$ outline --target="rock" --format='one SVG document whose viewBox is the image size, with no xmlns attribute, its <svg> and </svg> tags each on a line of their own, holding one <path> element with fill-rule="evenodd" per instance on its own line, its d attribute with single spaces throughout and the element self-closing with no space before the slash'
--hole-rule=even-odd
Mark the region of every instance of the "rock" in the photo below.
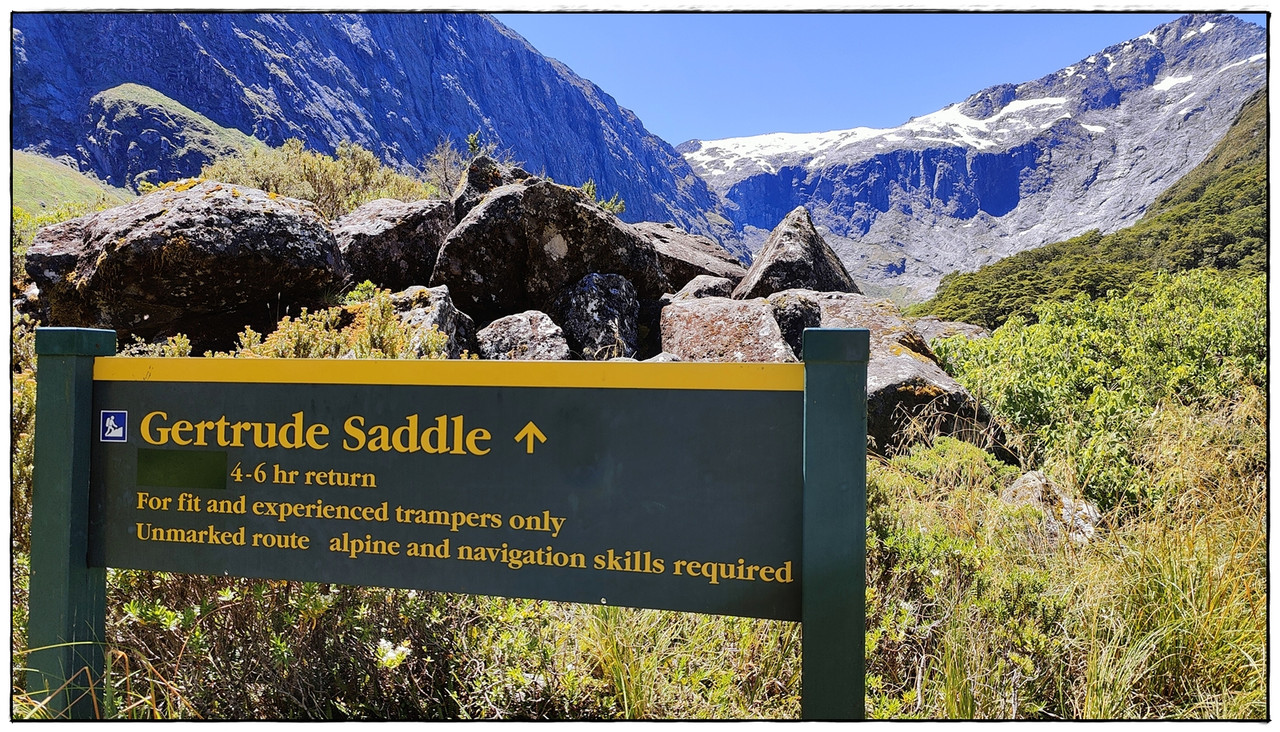
<svg viewBox="0 0 1280 732">
<path fill-rule="evenodd" d="M 803 331 L 807 328 L 821 327 L 822 313 L 821 307 L 815 299 L 807 294 L 818 295 L 810 291 L 804 290 L 802 295 L 795 295 L 790 291 L 776 293 L 767 299 L 774 308 L 774 316 L 785 340 L 799 358 L 803 358 Z"/>
<path fill-rule="evenodd" d="M 15 313 L 31 317 L 37 325 L 45 325 L 49 319 L 49 310 L 47 302 L 41 298 L 38 286 L 33 283 L 27 283 L 20 292 L 14 292 L 12 306 Z"/>
<path fill-rule="evenodd" d="M 641 300 L 656 300 L 670 289 L 651 244 L 631 227 L 587 199 L 581 191 L 539 179 L 532 183 L 502 186 L 489 193 L 445 239 L 430 285 L 447 284 L 457 306 L 482 323 L 516 312 L 533 309 L 549 312 L 556 298 L 589 273 L 619 274 L 631 282 Z"/>
<path fill-rule="evenodd" d="M 952 321 L 943 321 L 934 316 L 925 316 L 911 321 L 911 325 L 926 343 L 932 345 L 933 341 L 940 338 L 946 338 L 958 335 L 962 335 L 970 339 L 986 338 L 991 335 L 990 331 L 980 326 L 967 323 Z"/>
<path fill-rule="evenodd" d="M 1088 543 L 1101 519 L 1101 513 L 1095 505 L 1084 499 L 1073 499 L 1053 481 L 1041 471 L 1030 471 L 1019 478 L 1002 492 L 1001 500 L 1010 505 L 1031 505 L 1045 512 L 1045 532 L 1055 543 L 1064 536 L 1078 544 Z"/>
<path fill-rule="evenodd" d="M 503 165 L 485 155 L 479 155 L 469 163 L 452 198 L 453 222 L 459 222 L 491 191 L 502 186 L 516 183 L 531 178 L 528 173 L 517 167 Z"/>
<path fill-rule="evenodd" d="M 571 349 L 587 360 L 605 360 L 617 357 L 630 357 L 637 353 L 639 304 L 634 287 L 621 275 L 592 273 L 587 275 L 557 300 L 553 310 L 562 326 Z"/>
<path fill-rule="evenodd" d="M 860 293 L 840 260 L 817 231 L 807 210 L 802 205 L 793 210 L 774 228 L 744 279 L 736 287 L 732 297 L 736 299 L 766 297 L 774 293 L 793 288 L 804 288 L 827 292 Z"/>
<path fill-rule="evenodd" d="M 430 281 L 440 247 L 445 236 L 454 226 L 452 207 L 444 201 L 426 200 L 409 203 L 391 199 L 379 199 L 365 204 L 338 219 L 333 228 L 334 237 L 349 269 L 352 282 L 369 280 L 380 287 L 398 290 L 415 285 L 424 285 Z"/>
<path fill-rule="evenodd" d="M 477 353 L 478 349 L 474 321 L 454 306 L 447 287 L 443 286 L 432 288 L 415 286 L 391 295 L 392 303 L 402 321 L 415 329 L 412 344 L 417 355 L 421 357 L 427 354 L 425 339 L 426 333 L 433 324 L 447 337 L 446 353 L 449 358 L 460 358 L 464 352 Z"/>
<path fill-rule="evenodd" d="M 571 353 L 563 332 L 545 313 L 531 310 L 496 320 L 477 334 L 479 351 L 482 358 L 498 360 L 569 360 Z"/>
<path fill-rule="evenodd" d="M 189 335 L 194 347 L 227 347 L 246 325 L 268 332 L 284 315 L 324 304 L 326 296 L 338 292 L 347 272 L 333 236 L 312 204 L 234 185 L 190 180 L 154 192 L 127 204 L 40 230 L 26 258 L 26 270 L 50 306 L 50 325 L 117 329 L 120 343 L 135 335 L 148 340 L 181 332 Z"/>
<path fill-rule="evenodd" d="M 746 274 L 746 269 L 730 252 L 708 237 L 688 233 L 669 223 L 641 222 L 632 226 L 651 242 L 658 255 L 659 263 L 665 275 L 673 287 L 681 287 L 697 276 L 704 275 L 726 278 L 736 285 Z"/>
<path fill-rule="evenodd" d="M 868 433 L 875 451 L 886 454 L 909 444 L 933 431 L 961 438 L 983 447 L 1007 462 L 1016 462 L 1015 456 L 1002 446 L 1003 436 L 987 412 L 968 391 L 941 368 L 934 353 L 892 302 L 859 294 L 796 289 L 775 293 L 769 299 L 784 335 L 795 349 L 805 327 L 840 328 L 867 328 L 870 332 L 871 357 L 868 364 Z"/>
<path fill-rule="evenodd" d="M 662 350 L 689 361 L 789 362 L 797 360 L 791 348 L 784 339 L 773 314 L 773 307 L 763 299 L 743 300 L 712 297 L 673 302 L 662 310 L 661 319 Z"/>
<path fill-rule="evenodd" d="M 726 298 L 730 297 L 735 284 L 733 280 L 728 278 L 709 275 L 698 275 L 688 281 L 686 285 L 678 292 L 669 298 L 669 301 L 695 299 L 710 297 L 721 297 Z"/>
</svg>

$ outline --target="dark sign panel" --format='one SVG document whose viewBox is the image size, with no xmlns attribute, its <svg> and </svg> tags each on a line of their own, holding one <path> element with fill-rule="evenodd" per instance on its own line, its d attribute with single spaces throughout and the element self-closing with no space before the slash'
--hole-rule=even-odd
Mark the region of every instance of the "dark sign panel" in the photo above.
<svg viewBox="0 0 1280 732">
<path fill-rule="evenodd" d="M 803 366 L 798 364 L 675 364 L 484 362 L 304 361 L 106 358 L 96 362 L 92 412 L 99 425 L 93 453 L 91 560 L 100 566 L 412 588 L 799 620 L 803 469 Z"/>
</svg>

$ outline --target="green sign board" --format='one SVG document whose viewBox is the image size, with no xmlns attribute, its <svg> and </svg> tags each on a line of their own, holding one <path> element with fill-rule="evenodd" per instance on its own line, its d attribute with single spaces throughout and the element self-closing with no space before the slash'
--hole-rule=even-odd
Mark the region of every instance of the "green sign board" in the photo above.
<svg viewBox="0 0 1280 732">
<path fill-rule="evenodd" d="M 103 566 L 213 574 L 228 570 L 247 576 L 460 592 L 800 620 L 803 366 L 788 364 L 325 361 L 107 358 L 95 364 L 94 408 L 101 434 L 94 445 L 90 546 L 103 552 L 90 560 Z"/>
<path fill-rule="evenodd" d="M 231 359 L 141 359 L 113 357 L 113 332 L 41 328 L 32 551 L 29 688 L 53 690 L 52 708 L 83 716 L 94 708 L 72 690 L 100 677 L 106 567 L 410 588 L 797 620 L 804 624 L 803 713 L 812 719 L 862 717 L 863 567 L 867 331 L 806 330 L 805 364 L 475 362 Z"/>
</svg>

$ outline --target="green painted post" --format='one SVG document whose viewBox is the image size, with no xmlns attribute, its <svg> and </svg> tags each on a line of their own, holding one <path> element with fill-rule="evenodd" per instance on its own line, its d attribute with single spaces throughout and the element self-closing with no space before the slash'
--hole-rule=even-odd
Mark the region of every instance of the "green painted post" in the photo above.
<svg viewBox="0 0 1280 732">
<path fill-rule="evenodd" d="M 805 719 L 856 720 L 864 718 L 866 424 L 867 416 L 866 385 L 869 344 L 869 330 L 806 329 L 804 333 L 805 390 L 804 403 L 804 469 L 802 583 L 802 715 Z"/>
<path fill-rule="evenodd" d="M 38 699 L 51 692 L 48 708 L 52 715 L 83 719 L 99 716 L 105 662 L 101 643 L 105 634 L 105 568 L 88 566 L 90 451 L 97 432 L 92 412 L 93 357 L 115 354 L 115 332 L 107 330 L 64 328 L 37 328 L 36 349 L 38 359 L 36 427 L 34 453 L 29 600 L 27 692 Z"/>
</svg>

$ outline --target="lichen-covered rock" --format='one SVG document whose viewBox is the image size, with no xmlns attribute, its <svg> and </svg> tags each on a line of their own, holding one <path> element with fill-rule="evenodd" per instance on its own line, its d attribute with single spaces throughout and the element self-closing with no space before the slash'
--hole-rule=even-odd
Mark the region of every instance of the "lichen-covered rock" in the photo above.
<svg viewBox="0 0 1280 732">
<path fill-rule="evenodd" d="M 538 311 L 528 311 L 495 320 L 476 335 L 481 358 L 497 360 L 569 360 L 571 353 L 567 341 L 561 328 L 546 314 Z"/>
<path fill-rule="evenodd" d="M 661 321 L 662 350 L 688 361 L 788 362 L 797 360 L 783 336 L 773 315 L 773 307 L 763 299 L 741 300 L 712 297 L 672 302 L 662 310 Z"/>
<path fill-rule="evenodd" d="M 1030 471 L 1021 476 L 1001 493 L 1002 502 L 1013 505 L 1029 505 L 1040 509 L 1045 515 L 1045 530 L 1050 540 L 1055 542 L 1065 537 L 1078 544 L 1088 543 L 1101 519 L 1101 513 L 1097 507 L 1083 498 L 1077 499 L 1071 497 L 1042 471 Z"/>
<path fill-rule="evenodd" d="M 951 337 L 957 335 L 962 335 L 969 339 L 977 339 L 989 337 L 990 331 L 978 325 L 954 321 L 943 321 L 935 316 L 925 316 L 910 321 L 912 326 L 925 342 L 931 346 L 936 339 Z"/>
<path fill-rule="evenodd" d="M 729 251 L 708 237 L 688 233 L 669 223 L 641 222 L 632 226 L 651 242 L 658 256 L 659 264 L 672 287 L 681 287 L 697 276 L 704 275 L 729 279 L 735 286 L 746 274 L 746 269 Z"/>
<path fill-rule="evenodd" d="M 188 180 L 152 193 L 126 204 L 40 230 L 26 258 L 26 270 L 50 306 L 50 325 L 116 329 L 121 343 L 135 335 L 148 340 L 181 332 L 187 334 L 195 347 L 226 347 L 246 325 L 269 331 L 282 316 L 324 304 L 325 296 L 338 291 L 347 273 L 335 239 L 312 204 L 236 185 Z"/>
<path fill-rule="evenodd" d="M 448 235 L 441 250 L 431 284 L 447 284 L 457 306 L 484 324 L 502 316 L 531 309 L 549 311 L 556 298 L 588 273 L 619 274 L 631 282 L 641 300 L 656 300 L 670 289 L 651 244 L 635 230 L 595 204 L 579 190 L 538 179 L 534 183 L 502 186 L 490 192 Z"/>
<path fill-rule="evenodd" d="M 430 281 L 440 247 L 446 234 L 454 227 L 452 208 L 447 202 L 436 200 L 406 202 L 390 199 L 379 199 L 363 205 L 336 221 L 332 231 L 354 282 L 371 281 L 380 287 L 398 290 L 415 285 L 424 285 Z"/>
<path fill-rule="evenodd" d="M 693 278 L 678 292 L 669 298 L 670 301 L 680 300 L 697 299 L 708 297 L 730 297 L 734 286 L 734 281 L 728 278 L 709 275 L 698 275 Z"/>
<path fill-rule="evenodd" d="M 818 291 L 856 293 L 860 292 L 840 260 L 817 231 L 807 210 L 800 205 L 786 216 L 771 233 L 745 276 L 732 293 L 735 299 L 766 297 L 774 293 L 793 288 L 804 288 Z"/>
<path fill-rule="evenodd" d="M 503 165 L 485 155 L 479 155 L 469 163 L 453 196 L 450 205 L 453 212 L 453 223 L 459 222 L 480 202 L 487 193 L 499 187 L 523 181 L 531 177 L 528 173 L 519 167 Z"/>
<path fill-rule="evenodd" d="M 421 357 L 427 354 L 426 334 L 433 325 L 447 337 L 445 349 L 448 358 L 459 358 L 465 353 L 478 353 L 474 322 L 468 315 L 460 311 L 454 306 L 447 287 L 443 286 L 428 288 L 421 286 L 415 286 L 391 295 L 392 304 L 401 320 L 414 329 L 412 345 L 416 354 Z"/>
<path fill-rule="evenodd" d="M 639 304 L 634 287 L 621 275 L 592 273 L 584 277 L 557 300 L 553 310 L 564 331 L 571 350 L 587 360 L 606 360 L 618 357 L 632 357 L 637 353 Z"/>
</svg>

